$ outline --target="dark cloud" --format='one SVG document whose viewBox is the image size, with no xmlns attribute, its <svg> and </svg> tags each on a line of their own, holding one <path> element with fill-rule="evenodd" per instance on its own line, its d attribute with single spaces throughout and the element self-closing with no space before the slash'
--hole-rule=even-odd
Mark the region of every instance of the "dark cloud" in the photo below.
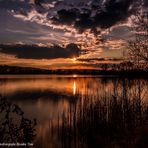
<svg viewBox="0 0 148 148">
<path fill-rule="evenodd" d="M 84 6 L 80 8 L 75 7 L 67 9 L 64 9 L 57 11 L 57 16 L 52 19 L 56 22 L 63 23 L 72 24 L 76 27 L 81 30 L 83 30 L 87 28 L 95 29 L 96 27 L 107 28 L 108 28 L 119 22 L 127 19 L 130 15 L 134 13 L 139 5 L 136 4 L 140 1 L 138 0 L 107 0 L 104 2 L 101 0 L 97 0 L 96 2 L 92 1 L 86 8 L 86 5 L 82 5 Z"/>
<path fill-rule="evenodd" d="M 62 9 L 57 12 L 58 16 L 57 21 L 58 21 L 62 23 L 72 23 L 72 22 L 76 20 L 74 19 L 76 19 L 78 14 L 76 13 L 79 13 L 79 10 L 75 8 L 76 9 L 72 9 L 68 10 Z"/>
<path fill-rule="evenodd" d="M 40 13 L 48 13 L 47 18 L 48 19 L 52 19 L 54 23 L 59 23 L 71 25 L 73 24 L 78 29 L 83 31 L 84 29 L 91 28 L 92 30 L 96 28 L 97 27 L 106 28 L 110 27 L 119 22 L 126 19 L 127 18 L 133 13 L 136 11 L 138 6 L 142 5 L 142 1 L 144 2 L 144 6 L 147 8 L 148 4 L 147 0 L 80 0 L 56 0 L 58 1 L 52 0 L 33 0 L 33 3 L 30 3 L 30 0 L 19 1 L 17 0 L 8 0 L 10 1 L 1 0 L 0 3 L 0 8 L 7 8 L 8 10 L 12 10 L 17 14 L 27 15 L 30 10 L 35 9 Z M 44 4 L 49 5 L 47 4 L 51 4 L 53 5 L 53 9 L 48 9 L 44 8 Z M 60 5 L 56 5 L 59 1 Z M 56 13 L 57 11 L 57 15 L 53 15 Z"/>
<path fill-rule="evenodd" d="M 70 58 L 79 56 L 79 55 L 81 51 L 75 44 L 71 43 L 72 44 L 69 44 L 64 48 L 56 45 L 49 48 L 47 47 L 43 47 L 27 45 L 0 45 L 0 52 L 8 54 L 14 55 L 19 58 L 32 59 L 47 59 L 64 58 Z"/>
<path fill-rule="evenodd" d="M 145 10 L 148 6 L 148 0 L 80 0 L 31 0 L 10 0 L 8 1 L 4 0 L 0 0 L 0 26 L 1 40 L 0 38 L 1 43 L 8 42 L 8 43 L 13 42 L 17 43 L 18 40 L 24 43 L 32 44 L 40 42 L 44 43 L 48 40 L 53 43 L 60 44 L 64 39 L 61 37 L 65 37 L 67 43 L 67 37 L 69 40 L 69 42 L 75 42 L 75 40 L 71 40 L 72 36 L 74 38 L 76 37 L 72 35 L 70 37 L 64 36 L 64 32 L 68 33 L 72 31 L 68 28 L 70 27 L 61 26 L 61 24 L 71 25 L 75 28 L 82 32 L 86 29 L 91 29 L 94 34 L 97 35 L 102 31 L 98 27 L 104 28 L 108 28 L 115 25 L 117 23 L 121 23 L 125 20 L 138 9 L 135 9 L 139 6 L 143 6 L 141 1 L 144 1 Z M 29 33 L 23 33 L 24 31 L 32 29 Z M 48 32 L 44 31 L 40 31 L 46 26 L 46 29 L 42 30 L 49 30 Z M 43 36 L 47 37 L 45 42 L 45 38 L 41 39 Z"/>
<path fill-rule="evenodd" d="M 43 0 L 34 0 L 34 3 L 37 5 L 42 6 L 42 3 L 45 1 Z"/>
</svg>

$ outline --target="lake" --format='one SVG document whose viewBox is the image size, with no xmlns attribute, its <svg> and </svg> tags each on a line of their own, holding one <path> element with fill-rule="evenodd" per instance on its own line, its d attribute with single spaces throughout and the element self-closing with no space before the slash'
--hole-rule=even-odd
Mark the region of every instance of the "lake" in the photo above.
<svg viewBox="0 0 148 148">
<path fill-rule="evenodd" d="M 24 112 L 23 117 L 31 121 L 35 119 L 36 124 L 33 128 L 34 128 L 31 140 L 26 142 L 34 143 L 34 147 L 45 148 L 60 148 L 93 147 L 136 147 L 138 144 L 138 147 L 146 146 L 148 138 L 148 89 L 148 79 L 135 79 L 121 78 L 110 76 L 75 75 L 0 75 L 0 94 L 9 102 L 18 106 Z M 9 121 L 18 120 L 16 115 L 12 115 Z M 2 137 L 6 142 L 13 137 L 5 138 L 5 134 L 4 131 Z M 2 123 L 2 119 L 5 118 L 4 113 L 1 114 L 1 125 Z M 14 109 L 8 111 L 11 112 L 15 113 Z M 17 112 L 15 112 L 21 116 L 23 115 Z M 18 123 L 14 121 L 16 127 Z M 2 134 L 2 127 L 0 132 Z M 7 109 L 5 113 L 8 113 Z M 30 128 L 32 123 L 30 122 Z"/>
</svg>

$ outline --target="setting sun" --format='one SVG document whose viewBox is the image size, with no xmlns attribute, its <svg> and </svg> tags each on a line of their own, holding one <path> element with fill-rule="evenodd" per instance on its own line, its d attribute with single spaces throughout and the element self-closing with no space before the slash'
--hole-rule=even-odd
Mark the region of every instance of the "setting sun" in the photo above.
<svg viewBox="0 0 148 148">
<path fill-rule="evenodd" d="M 71 59 L 74 63 L 75 62 L 77 61 L 77 57 L 76 59 L 75 57 Z"/>
</svg>

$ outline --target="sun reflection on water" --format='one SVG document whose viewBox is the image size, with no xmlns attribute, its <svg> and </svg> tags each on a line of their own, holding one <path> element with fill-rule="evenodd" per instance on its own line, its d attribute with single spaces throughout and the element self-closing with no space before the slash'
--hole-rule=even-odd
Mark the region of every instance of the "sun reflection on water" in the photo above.
<svg viewBox="0 0 148 148">
<path fill-rule="evenodd" d="M 77 85 L 76 87 L 76 82 L 74 80 L 73 85 L 73 95 L 76 95 L 76 91 Z"/>
<path fill-rule="evenodd" d="M 78 76 L 75 74 L 74 73 L 73 78 L 76 78 Z"/>
</svg>

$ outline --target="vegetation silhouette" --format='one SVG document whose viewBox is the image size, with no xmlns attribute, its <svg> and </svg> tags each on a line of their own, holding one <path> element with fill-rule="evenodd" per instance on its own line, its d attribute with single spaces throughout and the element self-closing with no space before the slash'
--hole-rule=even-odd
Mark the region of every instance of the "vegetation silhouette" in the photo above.
<svg viewBox="0 0 148 148">
<path fill-rule="evenodd" d="M 17 105 L 10 102 L 4 97 L 0 96 L 0 143 L 21 143 L 25 143 L 26 145 L 33 142 L 34 138 L 36 134 L 36 128 L 35 130 L 36 123 L 36 119 L 32 120 L 25 118 L 24 113 L 21 108 Z"/>
<path fill-rule="evenodd" d="M 27 67 L 11 66 L 4 65 L 0 65 L 0 74 L 10 75 L 11 74 L 17 75 L 20 74 L 22 75 L 27 74 L 52 74 L 67 75 L 72 74 L 89 75 L 99 75 L 110 76 L 114 76 L 112 75 L 119 77 L 128 77 L 132 78 L 141 77 L 141 78 L 146 77 L 147 79 L 148 71 L 148 67 L 146 63 L 142 63 L 138 68 L 131 62 L 125 61 L 122 62 L 117 64 L 107 63 L 98 64 L 97 67 L 99 69 L 53 69 L 43 69 Z"/>
<path fill-rule="evenodd" d="M 58 125 L 56 128 L 53 124 L 51 127 L 51 134 L 55 136 L 55 132 L 56 133 L 61 142 L 61 147 L 66 148 L 79 148 L 83 147 L 88 148 L 96 148 L 101 147 L 99 148 L 110 147 L 126 147 L 143 148 L 148 147 L 148 142 L 147 144 L 148 136 L 148 105 L 147 101 L 145 101 L 143 95 L 148 100 L 147 89 L 147 81 L 140 80 L 135 80 L 131 82 L 129 79 L 124 79 L 120 81 L 116 79 L 113 85 L 113 92 L 109 91 L 100 93 L 98 89 L 98 96 L 93 96 L 90 98 L 87 96 L 79 98 L 76 105 L 70 105 L 69 109 L 64 111 L 62 117 L 62 121 L 58 120 Z"/>
<path fill-rule="evenodd" d="M 148 14 L 145 12 L 140 12 L 138 11 L 136 15 L 132 18 L 133 20 L 133 24 L 134 22 L 132 29 L 135 34 L 135 38 L 134 40 L 130 40 L 128 43 L 129 53 L 129 60 L 132 61 L 137 68 L 141 68 L 142 65 L 140 64 L 142 63 L 146 65 L 147 68 L 148 66 Z"/>
</svg>

